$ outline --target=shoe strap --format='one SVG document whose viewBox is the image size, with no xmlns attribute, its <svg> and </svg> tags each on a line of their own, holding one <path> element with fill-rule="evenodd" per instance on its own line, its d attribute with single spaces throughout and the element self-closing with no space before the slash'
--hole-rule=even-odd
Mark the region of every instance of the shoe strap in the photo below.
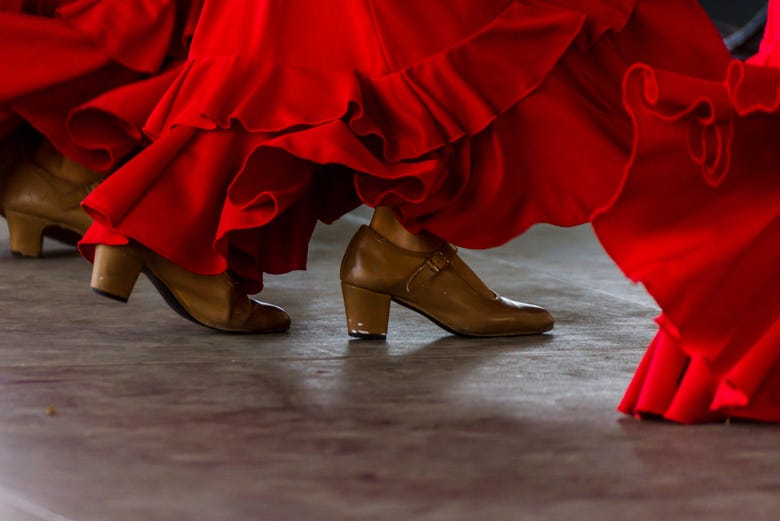
<svg viewBox="0 0 780 521">
<path fill-rule="evenodd" d="M 443 247 L 435 251 L 429 256 L 425 260 L 412 274 L 407 281 L 405 288 L 407 292 L 411 292 L 416 288 L 424 285 L 430 280 L 435 277 L 444 270 L 450 267 L 452 259 L 457 250 L 451 244 L 445 244 Z"/>
</svg>

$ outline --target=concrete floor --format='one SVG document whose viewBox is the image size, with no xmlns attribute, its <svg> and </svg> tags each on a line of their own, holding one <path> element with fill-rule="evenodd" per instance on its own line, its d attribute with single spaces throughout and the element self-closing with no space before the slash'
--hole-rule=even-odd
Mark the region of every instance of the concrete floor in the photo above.
<svg viewBox="0 0 780 521">
<path fill-rule="evenodd" d="M 290 333 L 270 336 L 228 336 L 201 329 L 175 316 L 144 279 L 127 306 L 97 297 L 88 290 L 90 266 L 68 248 L 47 242 L 47 257 L 30 261 L 10 256 L 4 225 L 0 242 L 0 520 L 444 520 L 776 520 L 780 514 L 780 427 L 745 424 L 684 427 L 623 417 L 614 410 L 653 331 L 656 307 L 640 287 L 631 286 L 604 255 L 587 227 L 567 230 L 539 227 L 505 247 L 487 252 L 463 252 L 463 256 L 497 291 L 549 307 L 559 320 L 553 334 L 527 338 L 475 340 L 452 337 L 404 308 L 394 307 L 387 342 L 350 340 L 346 335 L 336 272 L 342 251 L 365 212 L 318 229 L 312 244 L 310 271 L 270 278 L 262 297 L 287 308 L 294 320 Z"/>
</svg>

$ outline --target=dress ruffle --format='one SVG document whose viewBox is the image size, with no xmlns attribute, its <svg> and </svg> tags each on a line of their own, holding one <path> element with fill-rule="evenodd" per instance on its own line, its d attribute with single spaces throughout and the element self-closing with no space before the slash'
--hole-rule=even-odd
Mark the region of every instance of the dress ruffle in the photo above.
<svg viewBox="0 0 780 521">
<path fill-rule="evenodd" d="M 733 62 L 724 82 L 704 81 L 638 66 L 632 69 L 626 79 L 626 102 L 635 124 L 634 154 L 623 189 L 613 205 L 593 223 L 606 249 L 631 279 L 642 282 L 663 310 L 658 335 L 649 348 L 619 408 L 626 413 L 692 423 L 736 417 L 780 422 L 780 301 L 777 264 L 780 253 L 780 179 L 777 175 L 780 153 L 755 136 L 772 136 L 780 130 L 780 70 Z"/>
<path fill-rule="evenodd" d="M 281 242 L 265 243 L 266 233 L 279 218 L 299 230 L 312 230 L 317 219 L 331 221 L 360 203 L 393 206 L 410 230 L 427 229 L 460 246 L 484 248 L 503 243 L 539 221 L 571 226 L 587 221 L 594 210 L 608 203 L 623 176 L 620 168 L 630 148 L 630 121 L 623 113 L 618 81 L 628 65 L 642 56 L 675 69 L 688 69 L 693 61 L 646 50 L 643 37 L 659 25 L 669 26 L 669 41 L 690 32 L 690 20 L 707 20 L 696 4 L 675 5 L 681 20 L 676 27 L 659 6 L 643 6 L 635 16 L 635 2 L 517 1 L 419 3 L 417 10 L 441 10 L 398 19 L 410 9 L 387 2 L 370 2 L 371 12 L 355 15 L 356 8 L 297 0 L 293 4 L 241 2 L 229 13 L 208 1 L 193 43 L 191 58 L 150 119 L 146 130 L 156 141 L 85 200 L 85 207 L 97 222 L 82 244 L 88 258 L 95 243 L 120 243 L 130 237 L 196 273 L 216 273 L 229 269 L 260 287 L 263 271 L 281 272 L 304 267 L 309 234 L 287 234 Z M 150 216 L 167 216 L 171 200 L 197 201 L 198 215 L 176 209 L 178 226 L 149 229 Z M 697 65 L 702 76 L 721 74 L 727 54 L 716 46 L 714 61 Z M 717 33 L 705 23 L 702 27 L 703 52 L 711 54 Z M 434 17 L 438 22 L 435 35 L 424 32 Z M 366 53 L 350 55 L 355 40 Z"/>
<path fill-rule="evenodd" d="M 513 2 L 501 0 L 478 5 L 482 26 L 452 27 L 424 43 L 435 48 L 423 59 L 403 47 L 395 52 L 379 36 L 393 26 L 359 37 L 354 34 L 372 27 L 370 20 L 357 17 L 354 28 L 339 31 L 377 46 L 377 53 L 345 63 L 342 52 L 320 53 L 334 58 L 334 63 L 312 63 L 307 50 L 318 42 L 314 38 L 298 56 L 287 52 L 287 64 L 261 55 L 274 41 L 272 35 L 255 42 L 250 35 L 264 32 L 247 26 L 243 37 L 234 35 L 233 54 L 223 51 L 232 44 L 220 40 L 227 30 L 218 21 L 236 13 L 216 12 L 217 3 L 207 4 L 193 45 L 192 56 L 149 120 L 146 129 L 156 143 L 109 179 L 84 204 L 99 224 L 85 238 L 83 250 L 90 257 L 91 243 L 121 241 L 121 236 L 131 237 L 197 273 L 214 273 L 229 269 L 260 286 L 263 272 L 282 272 L 305 267 L 308 238 L 317 219 L 331 221 L 362 202 L 372 205 L 396 204 L 400 212 L 419 216 L 409 227 L 422 227 L 420 216 L 433 213 L 464 189 L 470 174 L 466 139 L 481 132 L 540 85 L 570 48 L 586 49 L 605 31 L 621 29 L 630 15 L 634 2 L 604 9 L 590 22 L 584 10 L 566 8 L 566 2 Z M 159 214 L 183 187 L 199 200 L 198 215 L 177 215 L 188 228 L 149 232 L 148 215 Z M 298 235 L 289 233 L 271 246 L 264 241 L 281 220 L 296 230 L 310 230 Z M 505 242 L 511 231 L 500 236 L 458 241 L 462 244 Z M 286 35 L 306 35 L 297 16 L 293 27 L 275 29 Z M 393 20 L 393 4 L 377 2 L 374 7 Z M 451 177 L 452 161 L 461 162 L 463 173 Z M 426 9 L 452 10 L 444 3 L 428 3 Z M 286 6 L 291 12 L 309 13 L 302 5 Z M 415 28 L 403 27 L 410 37 L 421 39 Z M 261 4 L 244 3 L 246 11 Z"/>
<path fill-rule="evenodd" d="M 187 39 L 193 31 L 202 0 L 143 0 L 139 2 L 84 0 L 57 0 L 0 5 L 0 67 L 15 74 L 5 76 L 0 89 L 0 125 L 8 133 L 18 121 L 25 120 L 47 137 L 63 153 L 93 170 L 109 172 L 147 140 L 141 129 L 152 110 L 175 77 L 176 59 L 181 63 Z"/>
<path fill-rule="evenodd" d="M 356 144 L 390 163 L 415 159 L 484 129 L 500 115 L 537 88 L 576 38 L 586 45 L 583 29 L 587 19 L 583 13 L 511 1 L 499 15 L 477 31 L 433 55 L 379 75 L 367 74 L 359 69 L 317 68 L 287 65 L 244 55 L 208 57 L 195 55 L 148 122 L 147 132 L 158 136 L 171 126 L 182 125 L 203 129 L 226 128 L 237 122 L 248 132 L 272 133 L 342 121 L 360 142 Z M 624 25 L 629 13 L 620 19 L 610 12 L 614 31 Z M 600 34 L 610 28 L 602 22 L 593 30 Z M 316 163 L 330 157 L 311 157 Z M 507 83 L 505 74 L 516 80 Z"/>
</svg>

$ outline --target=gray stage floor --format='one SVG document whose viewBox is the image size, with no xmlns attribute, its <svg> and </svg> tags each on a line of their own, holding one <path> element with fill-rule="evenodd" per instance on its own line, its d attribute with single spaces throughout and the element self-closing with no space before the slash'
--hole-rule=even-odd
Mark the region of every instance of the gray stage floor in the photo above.
<svg viewBox="0 0 780 521">
<path fill-rule="evenodd" d="M 462 254 L 500 293 L 548 306 L 558 318 L 553 334 L 517 339 L 475 340 L 452 337 L 405 309 L 394 307 L 387 342 L 349 340 L 346 334 L 337 276 L 341 252 L 365 212 L 318 229 L 310 251 L 310 271 L 269 278 L 263 298 L 286 307 L 294 321 L 290 333 L 270 336 L 228 336 L 198 328 L 174 315 L 144 279 L 126 306 L 101 298 L 88 291 L 89 265 L 68 249 L 49 242 L 45 259 L 25 260 L 10 256 L 3 222 L 0 243 L 0 521 L 59 520 L 583 520 L 775 520 L 780 516 L 780 427 L 744 424 L 684 427 L 623 417 L 614 409 L 654 331 L 655 306 L 640 287 L 630 285 L 604 255 L 588 228 L 562 230 L 541 226 L 501 249 Z"/>
</svg>

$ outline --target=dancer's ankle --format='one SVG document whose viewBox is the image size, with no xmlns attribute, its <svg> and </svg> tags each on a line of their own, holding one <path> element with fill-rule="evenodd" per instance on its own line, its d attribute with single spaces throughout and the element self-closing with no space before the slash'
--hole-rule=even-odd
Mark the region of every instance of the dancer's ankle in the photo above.
<svg viewBox="0 0 780 521">
<path fill-rule="evenodd" d="M 405 229 L 399 222 L 390 207 L 376 207 L 370 223 L 371 228 L 397 246 L 407 250 L 419 252 L 428 252 L 438 249 L 445 242 L 433 234 L 424 231 L 418 234 L 414 234 Z"/>
</svg>

